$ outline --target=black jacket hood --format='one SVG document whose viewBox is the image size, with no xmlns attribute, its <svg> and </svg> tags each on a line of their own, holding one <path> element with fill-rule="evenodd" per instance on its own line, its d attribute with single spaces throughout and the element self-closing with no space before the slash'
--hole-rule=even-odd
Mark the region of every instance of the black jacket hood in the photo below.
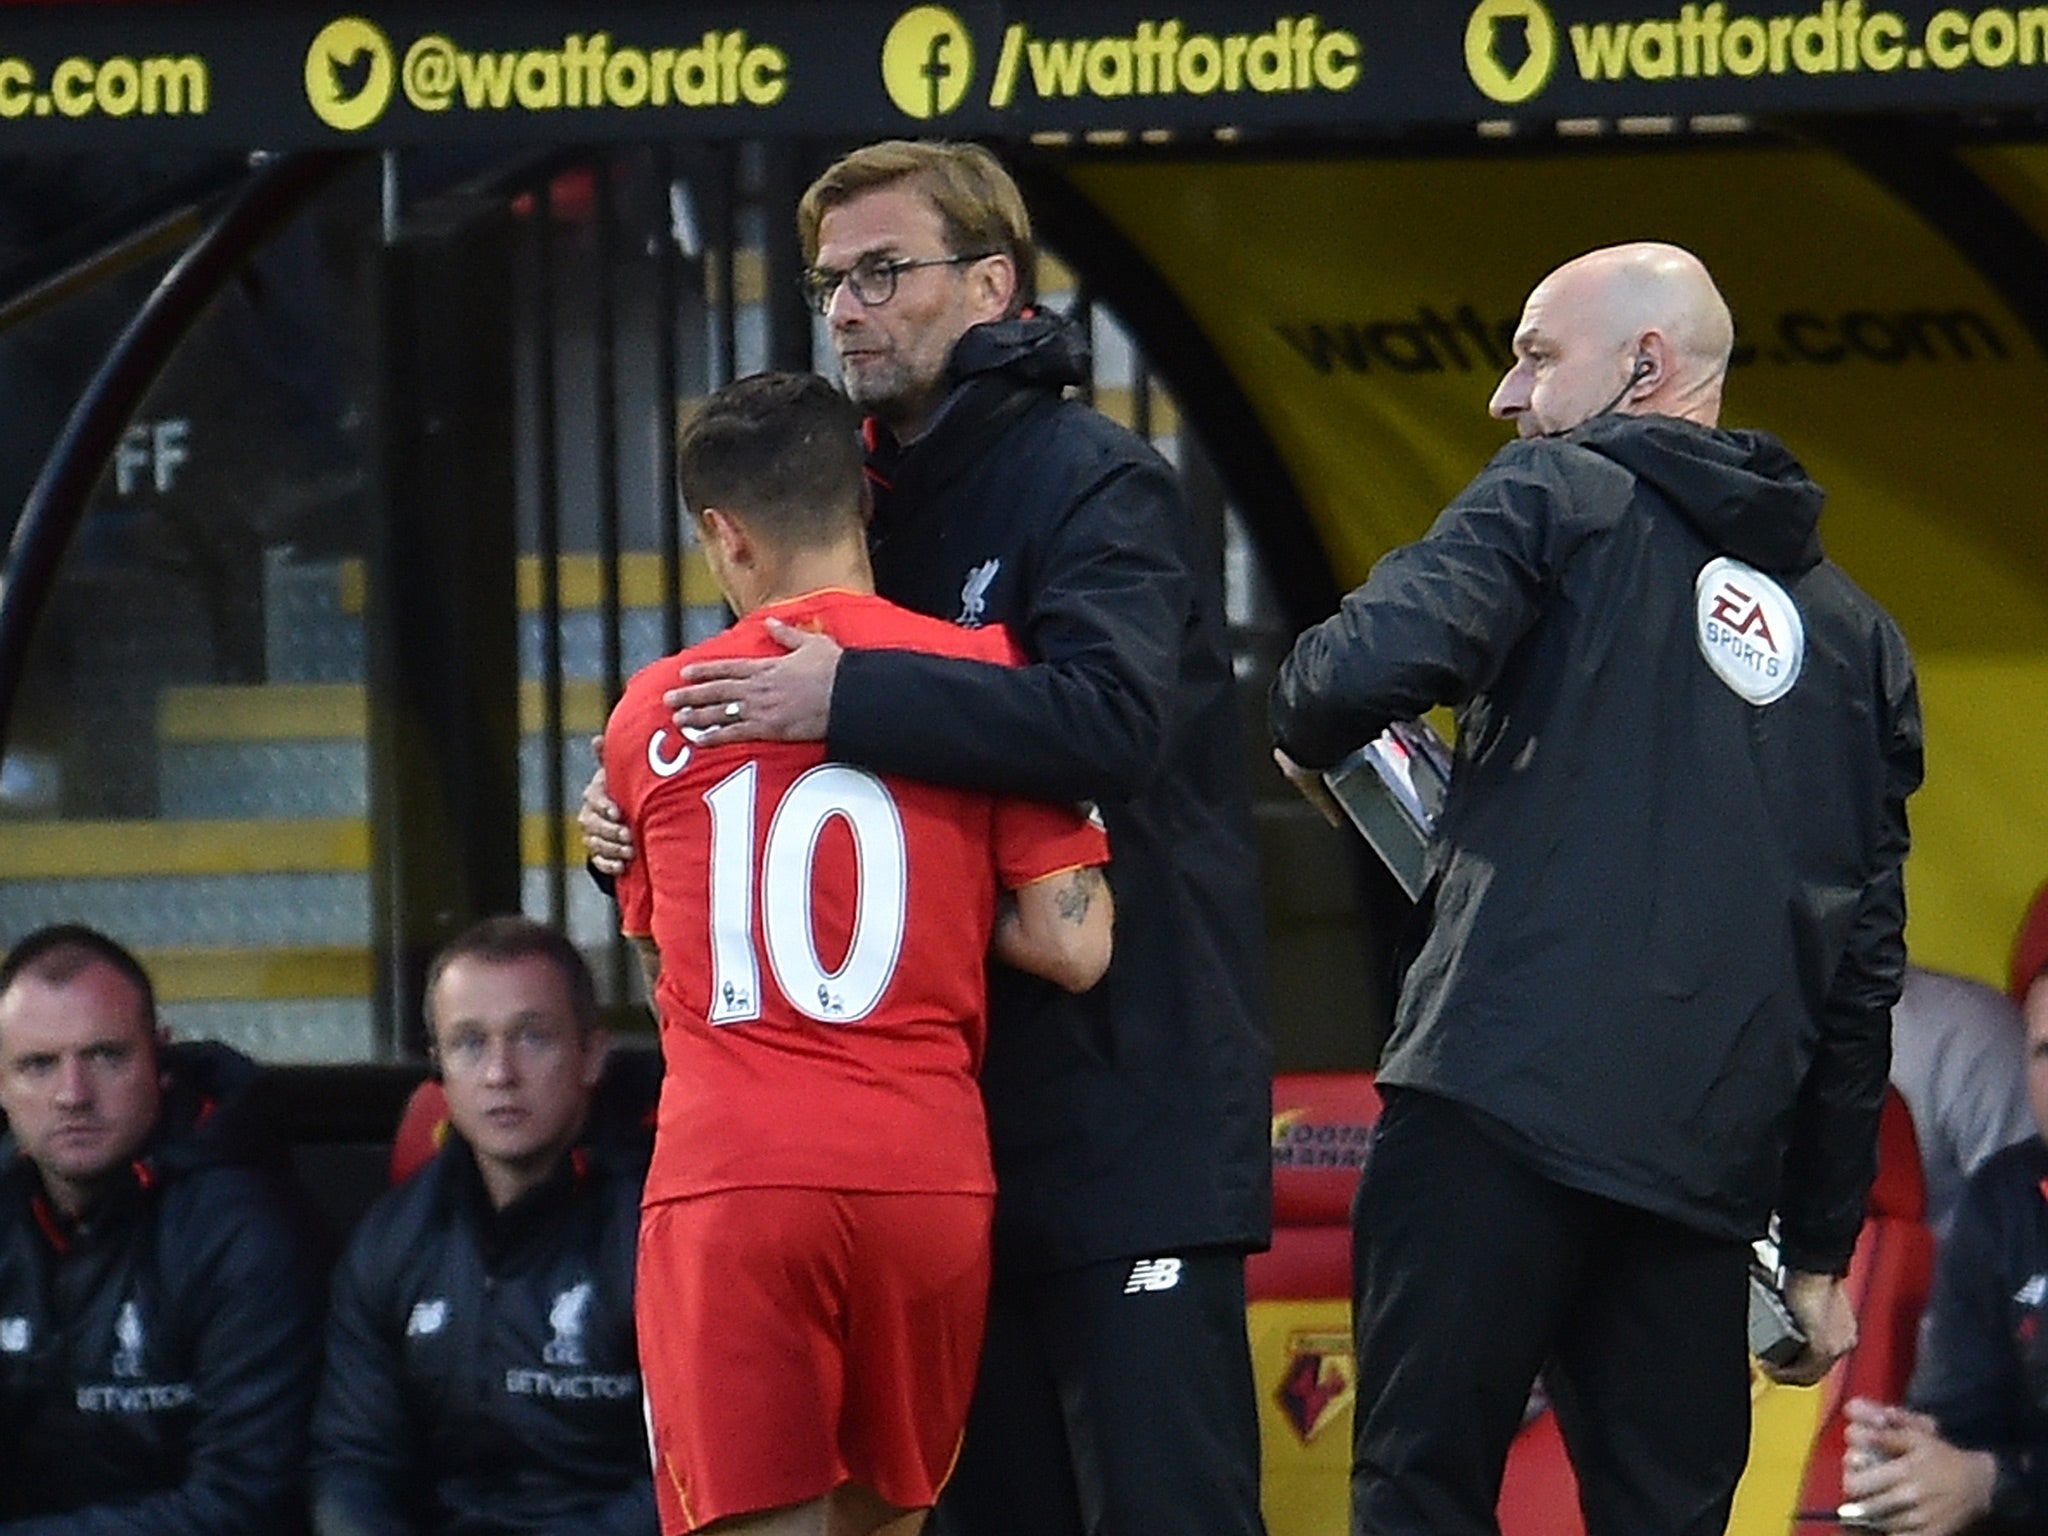
<svg viewBox="0 0 2048 1536">
<path fill-rule="evenodd" d="M 1825 494 L 1782 443 L 1761 431 L 1713 429 L 1672 417 L 1606 415 L 1594 419 L 1566 434 L 1566 440 L 1616 461 L 1658 491 L 1708 540 L 1721 550 L 1766 571 L 1798 573 L 1811 567 L 1823 557 L 1817 526 Z"/>
<path fill-rule="evenodd" d="M 158 1126 L 147 1145 L 143 1160 L 163 1172 L 182 1171 L 210 1166 L 273 1166 L 281 1161 L 282 1151 L 266 1096 L 260 1091 L 265 1077 L 260 1065 L 236 1049 L 216 1042 L 183 1042 L 162 1046 L 160 1057 L 165 1086 Z"/>
<path fill-rule="evenodd" d="M 1034 309 L 1014 318 L 974 325 L 956 342 L 947 362 L 947 394 L 925 429 L 907 443 L 900 443 L 871 418 L 866 433 L 868 477 L 877 495 L 870 547 L 876 549 L 902 525 L 906 504 L 913 508 L 934 504 L 941 488 L 969 472 L 1025 416 L 1089 376 L 1090 354 L 1086 330 L 1055 311 Z"/>
<path fill-rule="evenodd" d="M 956 344 L 948 362 L 948 376 L 957 385 L 988 374 L 1001 373 L 1013 382 L 1058 389 L 1087 380 L 1091 357 L 1087 336 L 1080 326 L 1057 312 L 1033 307 L 1017 317 L 972 326 Z"/>
</svg>

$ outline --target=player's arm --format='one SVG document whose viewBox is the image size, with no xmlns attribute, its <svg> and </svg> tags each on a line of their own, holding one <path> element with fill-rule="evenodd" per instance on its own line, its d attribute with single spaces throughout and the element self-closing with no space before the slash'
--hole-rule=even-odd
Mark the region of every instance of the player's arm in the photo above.
<svg viewBox="0 0 2048 1536">
<path fill-rule="evenodd" d="M 618 905 L 621 932 L 636 953 L 645 981 L 648 1000 L 652 1004 L 661 969 L 659 952 L 653 937 L 654 898 L 652 881 L 645 859 L 633 857 L 629 824 L 639 807 L 613 802 L 606 793 L 608 786 L 618 785 L 621 802 L 635 800 L 624 742 L 635 739 L 632 719 L 626 718 L 627 700 L 616 706 L 605 733 L 596 739 L 598 770 L 585 794 L 584 832 L 592 853 L 592 864 Z M 603 845 L 590 842 L 594 797 L 602 803 L 597 824 L 606 825 L 605 812 L 622 824 L 613 830 L 623 845 L 615 862 L 602 858 Z"/>
<path fill-rule="evenodd" d="M 1080 993 L 1094 986 L 1107 970 L 1112 951 L 1113 903 L 1108 883 L 1098 866 L 1070 869 L 1024 885 L 1002 902 L 991 951 L 1002 962 L 1052 981 L 1071 992 Z"/>
</svg>

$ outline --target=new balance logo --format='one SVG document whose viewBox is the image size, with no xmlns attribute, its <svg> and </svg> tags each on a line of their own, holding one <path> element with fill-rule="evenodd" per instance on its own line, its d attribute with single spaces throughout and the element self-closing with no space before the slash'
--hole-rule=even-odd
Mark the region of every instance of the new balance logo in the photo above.
<svg viewBox="0 0 2048 1536">
<path fill-rule="evenodd" d="M 1158 1292 L 1170 1290 L 1176 1287 L 1180 1280 L 1183 1261 L 1177 1257 L 1138 1260 L 1133 1266 L 1124 1288 L 1124 1294 L 1129 1295 L 1147 1291 Z"/>
</svg>

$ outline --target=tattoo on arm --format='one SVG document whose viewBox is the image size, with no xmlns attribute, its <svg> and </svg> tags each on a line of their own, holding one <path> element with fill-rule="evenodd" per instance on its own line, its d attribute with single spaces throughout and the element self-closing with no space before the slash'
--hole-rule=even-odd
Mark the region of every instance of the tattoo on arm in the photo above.
<svg viewBox="0 0 2048 1536">
<path fill-rule="evenodd" d="M 1059 917 L 1069 924 L 1078 925 L 1085 922 L 1098 892 L 1105 884 L 1099 868 L 1090 867 L 1073 871 L 1055 894 L 1055 904 Z"/>
</svg>

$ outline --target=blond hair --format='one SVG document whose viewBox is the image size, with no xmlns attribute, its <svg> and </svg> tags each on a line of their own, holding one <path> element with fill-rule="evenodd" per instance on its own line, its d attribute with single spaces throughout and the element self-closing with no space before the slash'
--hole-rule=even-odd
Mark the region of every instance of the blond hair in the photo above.
<svg viewBox="0 0 2048 1536">
<path fill-rule="evenodd" d="M 842 157 L 819 176 L 804 193 L 797 210 L 798 233 L 806 261 L 816 260 L 821 222 L 827 212 L 870 190 L 910 181 L 941 216 L 950 255 L 1000 253 L 1010 257 L 1017 277 L 1010 307 L 1012 314 L 1037 302 L 1037 260 L 1029 215 L 1015 182 L 993 154 L 979 145 L 948 141 L 887 140 L 867 145 Z"/>
</svg>

